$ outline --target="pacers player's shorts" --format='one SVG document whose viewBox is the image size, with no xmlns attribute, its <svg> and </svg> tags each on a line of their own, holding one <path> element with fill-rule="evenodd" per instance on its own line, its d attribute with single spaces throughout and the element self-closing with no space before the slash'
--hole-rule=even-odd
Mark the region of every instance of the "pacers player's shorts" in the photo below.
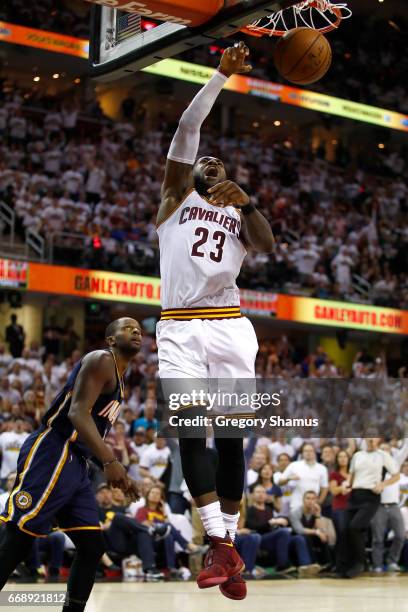
<svg viewBox="0 0 408 612">
<path fill-rule="evenodd" d="M 11 521 L 21 530 L 34 536 L 45 536 L 50 532 L 55 523 L 64 531 L 70 531 L 84 529 L 100 529 L 97 505 L 88 475 L 88 471 L 86 459 L 76 454 L 72 449 L 69 440 L 64 440 L 62 436 L 50 428 L 43 428 L 30 435 L 22 446 L 18 460 L 16 481 L 0 520 L 4 523 Z"/>
<path fill-rule="evenodd" d="M 166 396 L 175 389 L 175 379 L 184 379 L 179 390 L 188 392 L 189 383 L 188 379 L 195 379 L 196 383 L 191 381 L 191 388 L 208 390 L 211 394 L 219 390 L 231 393 L 255 392 L 255 360 L 259 345 L 251 322 L 245 317 L 220 319 L 162 320 L 158 322 L 156 331 L 159 361 L 159 379 L 174 379 L 167 384 L 168 392 L 163 381 L 162 385 Z M 219 413 L 248 412 L 248 406 L 223 406 L 218 407 Z"/>
</svg>

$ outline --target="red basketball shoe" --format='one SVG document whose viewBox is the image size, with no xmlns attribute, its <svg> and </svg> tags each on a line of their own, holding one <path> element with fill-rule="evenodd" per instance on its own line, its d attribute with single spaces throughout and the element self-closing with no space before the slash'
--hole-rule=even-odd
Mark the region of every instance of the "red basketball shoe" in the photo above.
<svg viewBox="0 0 408 612">
<path fill-rule="evenodd" d="M 240 600 L 244 599 L 247 595 L 247 590 L 246 583 L 244 579 L 241 574 L 237 574 L 229 578 L 225 583 L 218 585 L 221 592 L 225 597 L 236 600 Z"/>
<path fill-rule="evenodd" d="M 244 564 L 229 536 L 223 538 L 212 536 L 210 538 L 210 547 L 206 555 L 204 562 L 204 567 L 198 575 L 197 582 L 199 588 L 207 588 L 225 583 L 228 579 L 242 571 L 244 568 Z"/>
</svg>

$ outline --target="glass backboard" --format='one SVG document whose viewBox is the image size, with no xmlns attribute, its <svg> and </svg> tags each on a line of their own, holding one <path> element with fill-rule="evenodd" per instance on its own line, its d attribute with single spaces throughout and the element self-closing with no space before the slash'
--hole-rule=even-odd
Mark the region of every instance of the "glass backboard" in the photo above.
<svg viewBox="0 0 408 612">
<path fill-rule="evenodd" d="M 92 7 L 90 51 L 90 75 L 102 81 L 112 81 L 128 75 L 163 59 L 174 56 L 194 47 L 208 44 L 215 40 L 228 37 L 261 16 L 266 16 L 272 12 L 293 5 L 296 0 L 227 0 L 221 10 L 207 22 L 197 27 L 188 27 L 179 23 L 158 22 L 134 13 L 127 13 L 111 7 L 96 5 Z"/>
</svg>

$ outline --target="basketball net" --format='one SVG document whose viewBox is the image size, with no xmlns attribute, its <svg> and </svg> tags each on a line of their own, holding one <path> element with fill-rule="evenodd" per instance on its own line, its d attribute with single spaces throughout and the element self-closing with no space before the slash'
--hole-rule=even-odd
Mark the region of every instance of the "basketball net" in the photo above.
<svg viewBox="0 0 408 612">
<path fill-rule="evenodd" d="M 346 19 L 352 16 L 352 12 L 346 2 L 340 3 L 334 3 L 329 0 L 305 0 L 289 8 L 277 11 L 266 17 L 263 17 L 240 30 L 246 34 L 259 37 L 266 36 L 282 36 L 292 29 L 300 27 L 308 27 L 319 31 L 323 34 L 337 28 L 343 19 Z"/>
</svg>

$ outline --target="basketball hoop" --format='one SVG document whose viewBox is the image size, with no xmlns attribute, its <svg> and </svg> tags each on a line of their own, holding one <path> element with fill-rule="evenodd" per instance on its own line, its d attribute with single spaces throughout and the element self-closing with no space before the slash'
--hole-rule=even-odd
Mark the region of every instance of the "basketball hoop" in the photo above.
<svg viewBox="0 0 408 612">
<path fill-rule="evenodd" d="M 268 36 L 282 36 L 292 29 L 300 27 L 308 27 L 319 31 L 324 34 L 338 27 L 342 20 L 351 17 L 352 13 L 346 2 L 336 4 L 328 0 L 305 0 L 289 8 L 278 11 L 266 17 L 264 17 L 241 29 L 243 33 L 257 37 Z"/>
</svg>

